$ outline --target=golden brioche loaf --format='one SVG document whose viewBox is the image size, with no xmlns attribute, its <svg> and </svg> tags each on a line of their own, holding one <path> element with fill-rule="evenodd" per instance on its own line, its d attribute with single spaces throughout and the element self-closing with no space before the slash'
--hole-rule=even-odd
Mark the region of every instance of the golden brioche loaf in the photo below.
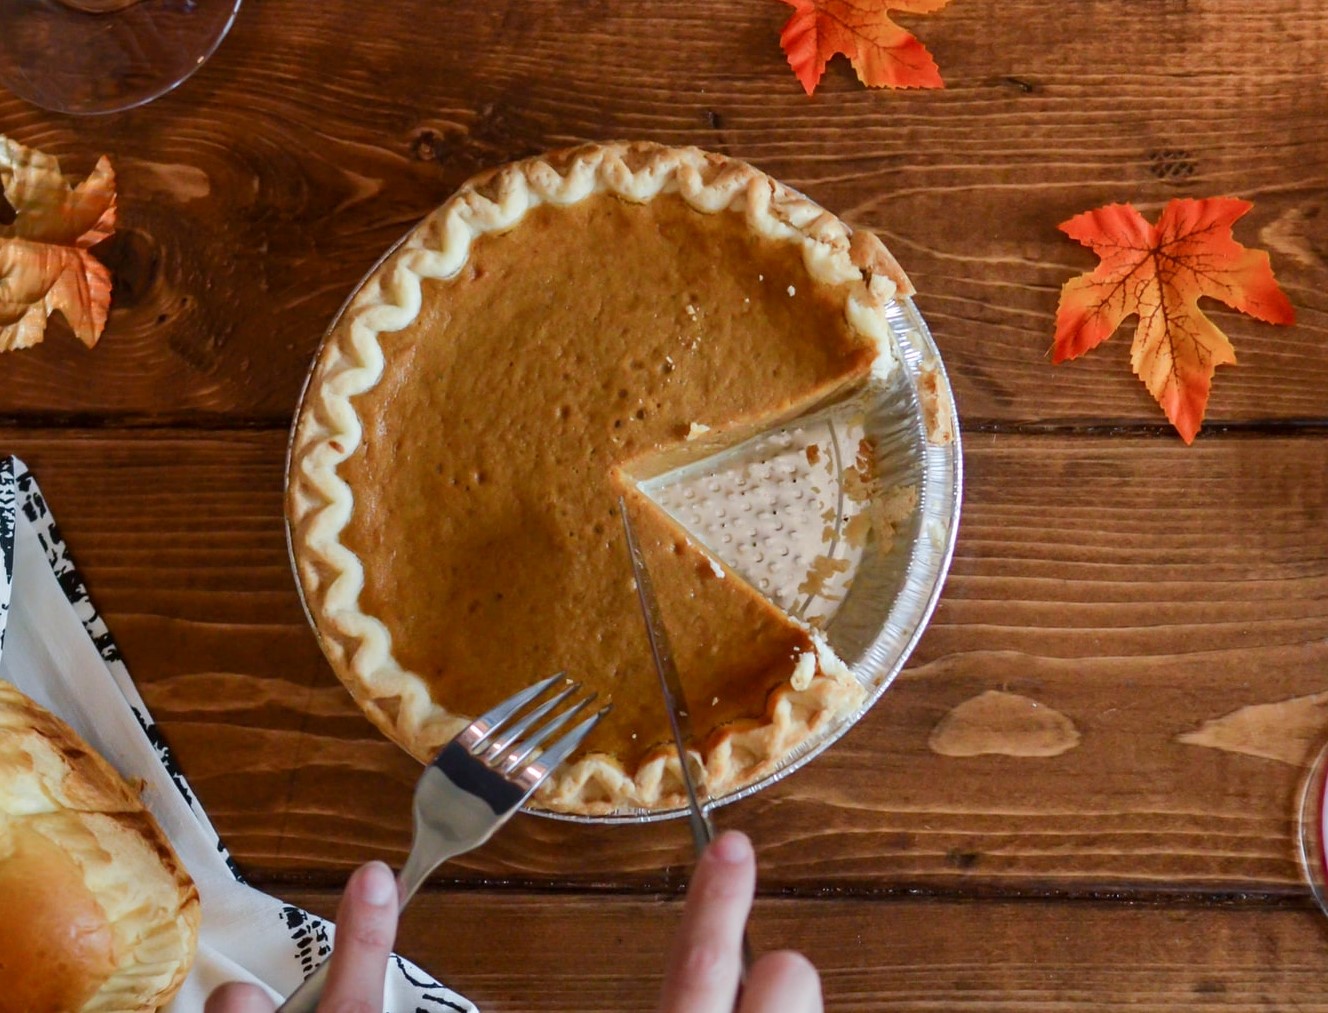
<svg viewBox="0 0 1328 1013">
<path fill-rule="evenodd" d="M 67 725 L 7 683 L 0 680 L 0 1013 L 133 1013 L 156 1010 L 178 990 L 192 962 L 197 939 L 199 906 L 197 890 L 154 819 L 120 775 Z"/>
</svg>

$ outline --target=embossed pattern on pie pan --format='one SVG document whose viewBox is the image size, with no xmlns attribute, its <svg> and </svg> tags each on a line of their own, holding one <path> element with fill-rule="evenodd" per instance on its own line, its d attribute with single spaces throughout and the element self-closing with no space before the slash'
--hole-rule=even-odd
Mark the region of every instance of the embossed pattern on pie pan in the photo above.
<svg viewBox="0 0 1328 1013">
<path fill-rule="evenodd" d="M 873 494 L 891 502 L 874 504 L 895 517 L 894 537 L 878 549 L 875 543 L 845 557 L 851 567 L 839 576 L 838 592 L 846 581 L 851 585 L 840 601 L 820 601 L 794 586 L 768 586 L 760 577 L 763 571 L 715 539 L 718 524 L 706 530 L 679 510 L 688 490 L 712 485 L 715 474 L 740 474 L 751 460 L 768 460 L 771 438 L 757 438 L 707 463 L 705 470 L 692 468 L 643 483 L 643 489 L 733 569 L 798 618 L 821 615 L 827 640 L 867 690 L 859 708 L 828 724 L 787 755 L 773 772 L 711 801 L 715 807 L 743 799 L 778 782 L 816 757 L 858 722 L 889 688 L 918 642 L 938 600 L 953 555 L 962 498 L 962 454 L 957 415 L 949 382 L 936 344 L 911 298 L 898 296 L 887 308 L 897 367 L 845 401 L 782 427 L 777 435 L 787 434 L 796 453 L 807 439 L 795 439 L 810 430 L 844 430 L 843 422 L 860 427 L 872 446 Z M 607 815 L 579 815 L 531 809 L 551 818 L 583 823 L 636 823 L 686 817 L 686 807 L 654 810 L 623 810 Z M 829 475 L 838 488 L 819 487 L 822 499 L 838 500 L 853 458 L 836 455 Z M 829 554 L 844 557 L 842 546 Z M 842 514 L 833 528 L 842 530 Z M 901 513 L 898 504 L 912 504 Z"/>
<path fill-rule="evenodd" d="M 767 775 L 711 801 L 717 807 L 749 796 L 790 775 L 834 743 L 875 704 L 904 666 L 935 608 L 953 554 L 962 497 L 962 452 L 953 396 L 940 355 L 911 298 L 900 296 L 887 307 L 896 366 L 848 399 L 709 460 L 700 472 L 694 467 L 643 482 L 643 489 L 724 562 L 792 614 L 813 620 L 867 691 L 857 710 L 827 724 L 790 753 Z M 798 579 L 761 569 L 761 562 L 725 551 L 701 520 L 682 511 L 687 490 L 713 485 L 717 476 L 750 474 L 752 468 L 771 470 L 771 455 L 791 450 L 801 455 L 807 442 L 825 443 L 827 433 L 841 445 L 828 455 L 825 478 L 831 482 L 817 491 L 843 506 L 845 477 L 854 465 L 851 441 L 866 435 L 875 479 L 871 495 L 893 501 L 882 505 L 894 515 L 894 538 L 851 547 L 840 535 L 846 519 L 843 509 L 835 520 L 835 541 L 826 553 L 850 564 L 820 593 L 798 593 Z M 324 345 L 360 288 L 409 236 L 409 232 L 383 254 L 332 319 L 313 358 L 294 414 L 284 476 L 288 484 L 295 431 Z M 602 816 L 552 812 L 531 805 L 528 811 L 555 819 L 585 823 L 637 823 L 679 818 L 687 809 L 626 809 Z M 298 573 L 289 517 L 285 535 L 296 588 L 309 625 L 324 648 Z M 765 489 L 778 500 L 781 488 Z"/>
</svg>

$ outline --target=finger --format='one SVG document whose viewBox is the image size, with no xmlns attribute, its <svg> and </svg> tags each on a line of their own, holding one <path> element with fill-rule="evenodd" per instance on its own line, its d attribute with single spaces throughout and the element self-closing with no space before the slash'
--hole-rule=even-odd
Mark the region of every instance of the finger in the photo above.
<svg viewBox="0 0 1328 1013">
<path fill-rule="evenodd" d="M 816 968 L 801 954 L 793 951 L 777 951 L 763 955 L 750 968 L 737 1013 L 822 1013 L 823 1008 L 820 981 Z"/>
<path fill-rule="evenodd" d="M 382 1009 L 386 967 L 396 931 L 398 908 L 395 880 L 387 866 L 380 862 L 371 862 L 357 870 L 351 877 L 338 909 L 336 935 L 322 1004 L 331 1009 Z"/>
<path fill-rule="evenodd" d="M 213 991 L 205 1002 L 204 1013 L 273 1013 L 275 1006 L 262 989 L 252 984 L 232 982 L 221 986 Z"/>
<path fill-rule="evenodd" d="M 751 844 L 742 833 L 728 832 L 715 839 L 698 862 L 689 886 L 682 924 L 674 941 L 661 998 L 660 1013 L 732 1013 L 740 979 L 742 935 L 751 906 L 755 883 L 755 862 Z"/>
</svg>

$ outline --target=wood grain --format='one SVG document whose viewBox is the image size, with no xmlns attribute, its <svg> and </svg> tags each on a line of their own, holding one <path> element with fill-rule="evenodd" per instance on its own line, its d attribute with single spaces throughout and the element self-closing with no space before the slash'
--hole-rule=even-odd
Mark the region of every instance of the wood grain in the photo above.
<svg viewBox="0 0 1328 1013">
<path fill-rule="evenodd" d="M 1059 286 L 1094 261 L 1055 227 L 1077 211 L 1128 199 L 1152 215 L 1171 197 L 1235 193 L 1258 204 L 1236 230 L 1243 243 L 1266 248 L 1299 314 L 1295 328 L 1274 328 L 1214 306 L 1214 318 L 1232 337 L 1241 365 L 1218 372 L 1208 426 L 1324 422 L 1328 321 L 1328 138 L 1321 129 L 1328 10 L 1314 0 L 1100 3 L 1076 0 L 1049 12 L 1038 0 L 958 0 L 932 16 L 902 18 L 934 52 L 948 84 L 944 91 L 891 93 L 862 88 L 838 59 L 813 99 L 803 95 L 776 41 L 788 9 L 770 0 L 727 3 L 534 0 L 438 5 L 268 0 L 247 4 L 219 53 L 179 91 L 131 114 L 80 120 L 51 116 L 0 94 L 0 131 L 63 156 L 70 171 L 85 172 L 107 151 L 120 169 L 123 229 L 104 251 L 116 274 L 115 306 L 103 345 L 85 353 L 65 334 L 3 361 L 0 416 L 136 423 L 281 422 L 290 417 L 309 359 L 334 311 L 389 244 L 477 168 L 583 140 L 630 137 L 694 144 L 750 159 L 856 223 L 878 229 L 912 275 L 958 392 L 961 414 L 971 425 L 1164 425 L 1160 412 L 1128 370 L 1127 335 L 1080 362 L 1053 368 L 1047 359 Z"/>
<path fill-rule="evenodd" d="M 757 903 L 749 929 L 757 952 L 793 947 L 807 954 L 820 969 L 827 1010 L 1024 1012 L 1110 1008 L 1170 1013 L 1177 1009 L 1328 1010 L 1328 933 L 1318 910 L 1065 903 L 963 903 L 909 900 L 877 902 L 764 899 Z M 424 894 L 406 911 L 398 948 L 491 1013 L 527 1011 L 653 1011 L 667 949 L 682 905 L 676 898 L 562 897 L 466 892 Z M 289 899 L 331 915 L 335 902 L 328 894 L 298 893 Z M 567 945 L 573 935 L 591 945 Z"/>
<path fill-rule="evenodd" d="M 1246 722 L 1255 738 L 1279 737 L 1276 750 L 1184 742 L 1208 720 L 1321 692 L 1328 663 L 1328 438 L 1212 438 L 1187 449 L 1172 439 L 981 434 L 966 446 L 967 496 L 958 549 L 939 609 L 903 676 L 859 726 L 802 772 L 720 814 L 720 823 L 745 829 L 760 843 L 767 889 L 808 894 L 892 895 L 916 889 L 966 894 L 1089 895 L 1107 891 L 1302 894 L 1293 849 L 1293 798 L 1318 734 L 1328 738 L 1328 713 L 1292 703 L 1299 724 Z M 364 721 L 331 675 L 304 620 L 289 573 L 281 523 L 282 432 L 6 431 L 3 444 L 31 464 L 141 689 L 224 838 L 249 876 L 266 883 L 333 882 L 370 856 L 401 860 L 415 765 Z M 588 828 L 522 816 L 485 848 L 448 867 L 440 881 L 670 890 L 685 876 L 690 850 L 683 826 Z M 1019 695 L 1065 715 L 1079 742 L 1055 756 L 944 755 L 928 746 L 934 729 L 956 708 L 992 689 Z M 1016 734 L 997 721 L 990 734 Z"/>
<path fill-rule="evenodd" d="M 1324 129 L 1328 8 L 1314 0 L 955 1 L 931 15 L 898 15 L 937 57 L 944 91 L 869 91 L 838 58 L 813 98 L 804 96 L 777 43 L 790 8 L 773 0 L 502 0 L 455 3 L 249 0 L 218 54 L 178 91 L 132 113 L 80 120 L 48 114 L 0 92 L 0 132 L 58 155 L 75 175 L 110 153 L 120 177 L 122 231 L 98 251 L 115 273 L 114 307 L 103 343 L 85 352 L 59 323 L 41 347 L 0 357 L 0 445 L 31 464 L 139 685 L 227 844 L 256 883 L 329 915 L 349 869 L 368 858 L 402 859 L 416 765 L 361 717 L 326 665 L 301 611 L 285 553 L 281 495 L 285 434 L 311 357 L 334 312 L 387 247 L 477 169 L 579 141 L 633 137 L 700 146 L 750 160 L 887 241 L 913 279 L 956 391 L 965 436 L 966 500 L 952 573 L 932 622 L 899 680 L 856 728 L 804 770 L 717 816 L 755 838 L 763 871 L 753 931 L 758 949 L 798 946 L 822 967 L 830 1008 L 855 1010 L 1328 1009 L 1328 929 L 1309 901 L 1295 858 L 1294 801 L 1308 760 L 1328 736 L 1328 139 Z M 400 948 L 491 1010 L 650 1010 L 692 855 L 683 826 L 596 828 L 520 816 L 485 848 L 447 867 L 407 913 Z M 1048 357 L 1059 287 L 1094 261 L 1055 227 L 1080 210 L 1124 200 L 1154 217 L 1169 198 L 1222 194 L 1254 200 L 1235 237 L 1268 251 L 1298 323 L 1278 329 L 1205 302 L 1240 359 L 1217 373 L 1205 431 L 1185 449 L 1129 369 L 1129 329 L 1083 360 L 1053 368 Z"/>
</svg>

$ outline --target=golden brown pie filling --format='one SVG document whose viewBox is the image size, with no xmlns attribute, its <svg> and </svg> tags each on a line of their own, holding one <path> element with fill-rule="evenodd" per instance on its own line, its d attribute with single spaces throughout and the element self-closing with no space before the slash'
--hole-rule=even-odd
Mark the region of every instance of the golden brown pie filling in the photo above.
<svg viewBox="0 0 1328 1013">
<path fill-rule="evenodd" d="M 669 737 L 617 513 L 618 466 L 683 441 L 693 424 L 725 425 L 785 412 L 868 370 L 876 351 L 850 329 L 826 292 L 809 284 L 798 247 L 754 240 L 740 216 L 699 214 L 671 195 L 641 206 L 602 194 L 568 208 L 536 207 L 513 232 L 479 238 L 457 279 L 425 282 L 424 308 L 412 326 L 382 339 L 386 365 L 379 384 L 353 402 L 370 435 L 339 470 L 357 498 L 343 541 L 365 564 L 361 608 L 387 625 L 399 664 L 426 679 L 435 697 L 461 713 L 477 714 L 538 677 L 563 669 L 614 705 L 586 746 L 618 756 L 629 769 Z M 717 569 L 666 520 L 646 506 L 634 514 L 700 737 L 734 720 L 762 715 L 768 690 L 786 680 L 809 639 L 742 581 Z"/>
<path fill-rule="evenodd" d="M 604 144 L 515 164 L 465 186 L 370 277 L 321 350 L 293 436 L 288 510 L 300 584 L 334 667 L 374 722 L 423 760 L 466 720 L 540 677 L 562 670 L 614 706 L 575 762 L 544 791 L 545 804 L 582 813 L 679 802 L 677 781 L 668 774 L 669 733 L 631 575 L 616 502 L 626 494 L 668 628 L 702 755 L 720 791 L 760 775 L 827 717 L 856 705 L 862 690 L 824 645 L 707 554 L 639 492 L 632 481 L 696 450 L 688 437 L 704 430 L 709 449 L 794 417 L 870 373 L 882 349 L 884 304 L 906 281 L 882 246 L 746 164 L 696 150 Z"/>
</svg>

